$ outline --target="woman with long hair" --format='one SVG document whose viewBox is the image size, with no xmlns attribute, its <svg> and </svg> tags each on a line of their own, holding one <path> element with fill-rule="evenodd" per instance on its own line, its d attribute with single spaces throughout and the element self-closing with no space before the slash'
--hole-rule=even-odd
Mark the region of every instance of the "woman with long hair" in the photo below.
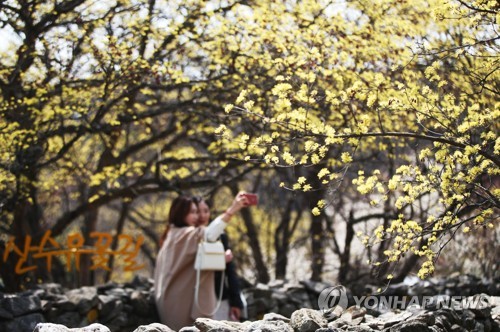
<svg viewBox="0 0 500 332">
<path fill-rule="evenodd" d="M 247 199 L 243 193 L 239 193 L 234 199 L 230 207 L 207 226 L 197 227 L 199 219 L 199 213 L 196 200 L 188 196 L 180 196 L 173 200 L 169 213 L 167 228 L 162 236 L 161 247 L 157 256 L 154 274 L 155 286 L 154 292 L 156 305 L 161 322 L 174 330 L 178 330 L 186 326 L 192 326 L 196 318 L 203 317 L 212 318 L 207 313 L 213 312 L 216 306 L 216 296 L 214 286 L 214 271 L 201 271 L 199 287 L 199 304 L 195 305 L 194 296 L 196 280 L 196 272 L 194 268 L 194 264 L 198 243 L 203 239 L 210 241 L 216 241 L 222 233 L 233 215 L 248 204 Z"/>
<path fill-rule="evenodd" d="M 216 320 L 240 321 L 242 312 L 244 305 L 241 296 L 241 292 L 238 278 L 239 279 L 233 259 L 233 255 L 229 245 L 229 239 L 226 233 L 224 231 L 220 237 L 226 251 L 226 268 L 224 272 L 219 271 L 215 271 L 215 293 L 219 295 L 221 284 L 221 278 L 225 278 L 222 284 L 223 288 L 221 305 L 213 317 Z M 207 226 L 210 222 L 211 213 L 209 204 L 206 200 L 199 196 L 194 196 L 197 202 L 199 214 L 198 225 L 201 226 Z"/>
</svg>

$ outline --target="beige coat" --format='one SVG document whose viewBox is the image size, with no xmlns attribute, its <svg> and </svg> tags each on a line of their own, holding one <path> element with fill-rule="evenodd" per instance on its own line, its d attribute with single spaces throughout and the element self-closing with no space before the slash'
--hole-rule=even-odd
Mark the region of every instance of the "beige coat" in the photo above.
<svg viewBox="0 0 500 332">
<path fill-rule="evenodd" d="M 202 271 L 200 277 L 199 300 L 199 309 L 194 303 L 194 290 L 196 282 L 196 272 L 194 268 L 194 262 L 198 244 L 205 234 L 206 227 L 171 227 L 168 233 L 164 243 L 157 256 L 154 275 L 155 285 L 155 299 L 158 312 L 161 322 L 174 330 L 178 330 L 186 326 L 192 326 L 196 318 L 203 317 L 211 318 L 210 314 L 216 307 L 216 297 L 214 287 L 214 271 Z M 223 222 L 216 233 L 222 233 L 225 223 Z"/>
</svg>

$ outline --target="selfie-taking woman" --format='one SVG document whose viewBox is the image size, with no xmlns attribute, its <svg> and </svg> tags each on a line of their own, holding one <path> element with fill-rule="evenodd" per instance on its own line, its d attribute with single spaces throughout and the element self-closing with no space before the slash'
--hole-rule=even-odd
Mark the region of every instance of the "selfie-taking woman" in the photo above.
<svg viewBox="0 0 500 332">
<path fill-rule="evenodd" d="M 177 197 L 172 203 L 169 214 L 167 228 L 162 236 L 161 247 L 157 256 L 154 274 L 155 288 L 154 292 L 156 305 L 161 322 L 174 330 L 178 330 L 186 326 L 192 326 L 196 318 L 203 317 L 212 318 L 205 313 L 212 313 L 216 306 L 216 296 L 214 288 L 214 271 L 202 271 L 200 276 L 199 297 L 199 307 L 194 302 L 194 292 L 196 280 L 196 273 L 194 266 L 196 251 L 200 240 L 216 241 L 223 231 L 232 216 L 242 208 L 248 205 L 247 198 L 241 192 L 234 199 L 231 205 L 223 214 L 219 216 L 206 227 L 197 227 L 199 215 L 197 204 L 192 197 L 184 196 Z"/>
</svg>

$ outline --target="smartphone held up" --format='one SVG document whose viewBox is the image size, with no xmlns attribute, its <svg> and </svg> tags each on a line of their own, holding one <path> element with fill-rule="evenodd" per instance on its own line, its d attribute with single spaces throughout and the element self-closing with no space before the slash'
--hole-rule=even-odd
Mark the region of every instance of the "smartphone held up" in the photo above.
<svg viewBox="0 0 500 332">
<path fill-rule="evenodd" d="M 253 206 L 258 205 L 258 195 L 253 193 L 246 193 L 242 195 L 247 198 L 247 203 L 248 201 L 249 206 Z"/>
</svg>

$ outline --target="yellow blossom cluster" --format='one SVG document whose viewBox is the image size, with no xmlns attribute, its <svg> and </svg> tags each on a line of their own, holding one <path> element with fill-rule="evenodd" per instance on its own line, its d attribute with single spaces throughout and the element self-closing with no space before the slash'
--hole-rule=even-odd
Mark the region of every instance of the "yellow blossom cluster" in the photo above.
<svg viewBox="0 0 500 332">
<path fill-rule="evenodd" d="M 245 41 L 238 50 L 245 55 L 244 69 L 259 67 L 261 74 L 248 84 L 225 111 L 238 107 L 246 111 L 237 113 L 255 124 L 263 133 L 279 133 L 263 143 L 261 134 L 245 136 L 240 148 L 246 152 L 246 159 L 281 167 L 316 167 L 315 178 L 307 179 L 299 175 L 295 183 L 281 184 L 285 189 L 307 191 L 333 186 L 346 169 L 354 166 L 361 171 L 350 180 L 360 194 L 372 197 L 371 203 L 388 202 L 401 216 L 386 229 L 377 228 L 377 240 L 391 240 L 394 247 L 386 252 L 390 261 L 398 261 L 408 250 L 427 258 L 419 275 L 424 276 L 432 273 L 435 245 L 445 231 L 460 227 L 459 211 L 466 206 L 475 206 L 480 196 L 485 204 L 475 210 L 473 220 L 491 224 L 499 210 L 499 189 L 492 179 L 499 173 L 499 109 L 493 86 L 500 76 L 493 63 L 498 60 L 492 50 L 477 40 L 496 37 L 492 29 L 482 29 L 481 25 L 498 24 L 491 15 L 470 15 L 472 10 L 458 2 L 433 0 L 411 2 L 391 3 L 381 0 L 369 6 L 349 2 L 341 12 L 326 4 L 321 11 L 319 2 L 301 1 L 302 14 L 296 17 L 285 5 L 261 3 L 250 11 L 239 24 L 246 27 L 241 39 Z M 412 211 L 421 208 L 424 200 L 431 222 L 405 217 Z M 375 155 L 386 162 L 383 169 L 373 170 L 368 157 Z M 466 36 L 456 36 L 452 27 L 466 27 Z M 324 207 L 323 203 L 311 211 L 313 215 L 319 215 Z M 347 12 L 359 13 L 358 20 L 349 19 Z M 491 4 L 477 2 L 477 8 L 491 8 Z M 262 147 L 249 153 L 248 149 L 253 143 Z M 265 11 L 272 20 L 256 16 Z M 261 26 L 267 26 L 261 34 L 253 34 Z M 430 227 L 436 234 L 427 235 L 426 230 Z M 473 70 L 477 79 L 467 76 Z M 427 243 L 424 250 L 419 244 L 423 241 Z M 229 130 L 240 131 L 238 125 Z M 391 15 L 384 14 L 390 7 Z"/>
</svg>

